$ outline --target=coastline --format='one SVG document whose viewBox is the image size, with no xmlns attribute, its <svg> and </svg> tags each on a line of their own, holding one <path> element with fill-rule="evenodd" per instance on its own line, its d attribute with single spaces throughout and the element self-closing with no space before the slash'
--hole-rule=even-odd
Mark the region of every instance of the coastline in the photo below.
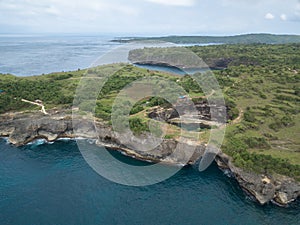
<svg viewBox="0 0 300 225">
<path fill-rule="evenodd" d="M 63 138 L 77 139 L 75 138 L 95 140 L 95 144 L 109 148 L 109 149 L 118 151 L 127 156 L 138 160 L 156 163 L 160 162 L 171 165 L 178 165 L 185 166 L 195 164 L 201 157 L 205 150 L 205 146 L 187 146 L 191 143 L 179 143 L 178 141 L 171 139 L 166 140 L 152 151 L 146 153 L 133 150 L 121 144 L 120 139 L 115 135 L 110 126 L 100 122 L 96 122 L 97 133 L 90 129 L 91 125 L 84 117 L 72 119 L 72 115 L 62 111 L 52 115 L 42 115 L 41 113 L 13 114 L 4 114 L 0 115 L 0 137 L 6 137 L 8 142 L 16 146 L 22 146 L 38 139 L 44 139 L 49 142 L 53 142 Z M 215 160 L 219 168 L 224 171 L 228 171 L 237 181 L 242 189 L 248 194 L 252 196 L 262 205 L 266 204 L 270 202 L 280 206 L 286 206 L 291 202 L 296 201 L 300 196 L 300 183 L 291 178 L 283 176 L 274 176 L 263 174 L 257 174 L 253 172 L 245 171 L 233 165 L 231 158 L 222 152 L 217 155 Z M 183 153 L 170 157 L 170 155 L 178 144 L 184 145 L 186 147 L 196 147 L 193 155 L 187 163 L 183 163 L 185 158 Z M 74 127 L 80 127 L 80 133 L 74 134 Z"/>
</svg>

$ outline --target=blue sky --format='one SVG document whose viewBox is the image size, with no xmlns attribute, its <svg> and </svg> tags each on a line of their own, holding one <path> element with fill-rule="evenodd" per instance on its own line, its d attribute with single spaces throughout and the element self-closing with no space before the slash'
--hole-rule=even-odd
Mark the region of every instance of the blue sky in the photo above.
<svg viewBox="0 0 300 225">
<path fill-rule="evenodd" d="M 140 35 L 159 35 L 176 34 L 225 35 L 247 33 L 275 33 L 300 34 L 300 0 L 0 0 L 0 33 L 90 33 Z"/>
</svg>

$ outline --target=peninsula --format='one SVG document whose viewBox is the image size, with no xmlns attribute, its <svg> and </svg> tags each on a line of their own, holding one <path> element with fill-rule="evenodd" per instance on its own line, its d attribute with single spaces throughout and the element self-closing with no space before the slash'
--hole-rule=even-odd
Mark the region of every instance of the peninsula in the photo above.
<svg viewBox="0 0 300 225">
<path fill-rule="evenodd" d="M 91 139 L 97 139 L 99 143 L 141 160 L 149 160 L 154 162 L 163 161 L 167 163 L 181 163 L 184 151 L 169 157 L 177 145 L 185 145 L 196 146 L 196 150 L 187 164 L 195 164 L 202 155 L 211 130 L 219 127 L 211 119 L 207 97 L 188 75 L 182 76 L 139 68 L 129 64 L 113 64 L 78 71 L 55 73 L 40 76 L 26 77 L 18 77 L 8 74 L 1 74 L 0 79 L 0 117 L 0 136 L 5 137 L 13 144 L 20 146 L 39 138 L 43 138 L 52 141 L 62 137 L 83 137 Z M 272 201 L 281 205 L 286 205 L 300 196 L 300 144 L 299 140 L 300 62 L 300 44 L 290 44 L 269 45 L 263 44 L 238 45 L 197 46 L 187 47 L 205 61 L 209 67 L 220 69 L 213 71 L 226 99 L 227 127 L 226 134 L 221 153 L 217 155 L 216 162 L 220 168 L 229 172 L 246 192 L 252 195 L 262 204 Z M 199 112 L 196 123 L 201 129 L 193 129 L 195 123 L 188 122 L 185 131 L 178 123 L 178 115 L 173 107 L 162 98 L 150 96 L 136 103 L 130 112 L 129 125 L 135 136 L 148 135 L 150 121 L 158 121 L 157 133 L 164 133 L 163 142 L 153 150 L 146 153 L 133 150 L 122 145 L 116 134 L 112 130 L 111 120 L 112 106 L 119 91 L 127 85 L 143 77 L 158 78 L 171 80 L 183 87 Z M 89 92 L 81 93 L 85 103 L 74 101 L 77 85 L 86 74 L 101 78 L 99 71 L 108 72 L 118 70 L 108 79 L 95 102 L 89 101 Z M 129 59 L 136 63 L 150 63 L 137 60 L 154 53 L 159 55 L 162 49 L 138 49 L 130 52 Z M 98 135 L 91 129 L 88 118 L 94 117 Z M 74 127 L 80 127 L 80 134 L 73 132 Z M 94 114 L 89 113 L 92 106 L 96 106 Z M 72 114 L 73 110 L 79 111 L 73 119 Z M 157 119 L 164 118 L 163 126 Z M 184 138 L 179 140 L 179 133 L 183 133 Z M 178 105 L 182 101 L 179 96 Z M 214 91 L 210 95 L 215 96 Z"/>
</svg>

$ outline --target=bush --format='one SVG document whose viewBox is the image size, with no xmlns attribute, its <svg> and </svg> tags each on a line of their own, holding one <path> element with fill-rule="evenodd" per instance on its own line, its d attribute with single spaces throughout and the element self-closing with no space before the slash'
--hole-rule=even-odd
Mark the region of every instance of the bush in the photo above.
<svg viewBox="0 0 300 225">
<path fill-rule="evenodd" d="M 159 106 L 167 105 L 169 104 L 165 99 L 158 97 L 152 97 L 149 101 L 149 105 L 150 107 Z"/>
<path fill-rule="evenodd" d="M 233 120 L 238 117 L 239 113 L 239 110 L 236 108 L 232 108 L 227 112 L 229 119 Z"/>
<path fill-rule="evenodd" d="M 256 120 L 255 116 L 253 112 L 249 110 L 247 110 L 244 114 L 244 119 L 248 122 L 254 123 Z"/>
<path fill-rule="evenodd" d="M 130 118 L 129 121 L 130 129 L 131 129 L 133 133 L 140 134 L 145 131 L 149 131 L 149 129 L 147 125 L 148 124 L 143 123 L 143 122 L 140 118 L 136 117 L 132 117 L 134 118 Z"/>
<path fill-rule="evenodd" d="M 267 99 L 267 97 L 264 93 L 260 92 L 259 93 L 260 98 L 265 99 Z"/>
<path fill-rule="evenodd" d="M 283 128 L 285 127 L 289 127 L 295 125 L 295 123 L 292 118 L 292 117 L 288 116 L 290 115 L 287 115 L 283 116 L 280 120 L 279 118 L 275 118 L 275 122 L 274 122 L 269 125 L 269 129 L 270 128 L 277 132 L 278 131 Z"/>
<path fill-rule="evenodd" d="M 172 134 L 168 134 L 164 136 L 164 139 L 172 139 L 176 136 Z"/>
<path fill-rule="evenodd" d="M 136 114 L 144 110 L 144 107 L 140 105 L 136 105 L 131 109 L 130 114 L 131 115 Z"/>
<path fill-rule="evenodd" d="M 244 139 L 245 143 L 250 147 L 248 148 L 263 148 L 268 149 L 270 148 L 270 144 L 268 143 L 264 137 L 247 137 Z"/>
</svg>

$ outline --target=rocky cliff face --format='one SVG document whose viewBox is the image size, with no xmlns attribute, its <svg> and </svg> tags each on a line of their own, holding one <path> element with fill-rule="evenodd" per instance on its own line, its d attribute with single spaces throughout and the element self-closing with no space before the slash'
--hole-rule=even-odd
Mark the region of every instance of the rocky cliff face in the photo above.
<svg viewBox="0 0 300 225">
<path fill-rule="evenodd" d="M 124 152 L 128 155 L 141 160 L 149 160 L 155 162 L 162 162 L 174 164 L 194 164 L 204 154 L 205 146 L 193 143 L 188 140 L 177 141 L 172 139 L 168 140 L 163 140 L 157 145 L 149 151 L 139 151 L 146 145 L 151 145 L 155 144 L 155 139 L 146 135 L 143 140 L 150 140 L 148 143 L 139 141 L 142 139 L 126 134 L 122 134 L 113 132 L 110 126 L 100 122 L 95 123 L 83 117 L 72 119 L 71 115 L 62 112 L 49 115 L 35 114 L 32 113 L 6 114 L 0 116 L 0 136 L 8 137 L 9 141 L 15 145 L 20 146 L 39 138 L 43 138 L 49 141 L 54 141 L 59 138 L 63 137 L 67 137 L 71 138 L 80 137 L 91 139 L 97 139 L 96 143 Z M 221 169 L 226 170 L 230 170 L 242 188 L 252 195 L 262 204 L 272 201 L 281 205 L 285 205 L 296 199 L 300 196 L 300 184 L 292 179 L 287 177 L 269 177 L 245 171 L 234 166 L 231 161 L 230 157 L 222 153 L 217 156 L 216 161 Z"/>
<path fill-rule="evenodd" d="M 248 172 L 236 167 L 232 163 L 231 158 L 223 153 L 221 153 L 216 157 L 216 161 L 219 167 L 223 170 L 229 170 L 238 182 L 243 189 L 248 193 L 255 197 L 257 201 L 261 204 L 265 204 L 271 201 L 281 206 L 284 206 L 300 197 L 300 183 L 288 177 L 282 176 L 278 176 L 274 177 L 261 174 L 256 174 L 252 172 Z"/>
<path fill-rule="evenodd" d="M 63 114 L 57 115 L 52 117 L 39 114 L 22 114 L 8 114 L 0 116 L 0 136 L 5 136 L 9 138 L 9 142 L 15 145 L 20 146 L 32 141 L 33 140 L 39 138 L 44 138 L 49 141 L 53 141 L 60 137 L 72 137 L 72 125 L 71 118 L 65 118 Z"/>
<path fill-rule="evenodd" d="M 21 146 L 40 138 L 46 139 L 48 141 L 54 141 L 60 138 L 74 138 L 79 137 L 91 139 L 95 139 L 99 145 L 103 145 L 111 148 L 121 150 L 138 159 L 156 161 L 163 161 L 167 163 L 182 164 L 186 164 L 195 163 L 202 155 L 205 149 L 205 145 L 194 145 L 187 140 L 181 142 L 171 139 L 166 140 L 154 138 L 147 134 L 142 134 L 141 137 L 136 137 L 131 134 L 113 132 L 111 127 L 103 123 L 94 121 L 85 117 L 75 118 L 72 119 L 71 115 L 61 112 L 61 113 L 49 115 L 35 114 L 8 114 L 0 116 L 0 136 L 4 137 L 8 137 L 9 142 L 17 146 Z M 138 150 L 143 148 L 148 145 L 150 150 Z"/>
</svg>

